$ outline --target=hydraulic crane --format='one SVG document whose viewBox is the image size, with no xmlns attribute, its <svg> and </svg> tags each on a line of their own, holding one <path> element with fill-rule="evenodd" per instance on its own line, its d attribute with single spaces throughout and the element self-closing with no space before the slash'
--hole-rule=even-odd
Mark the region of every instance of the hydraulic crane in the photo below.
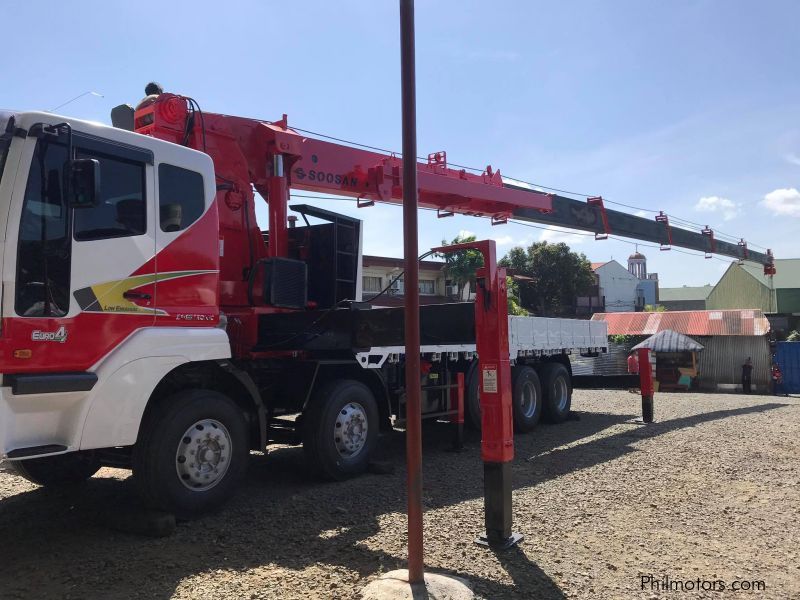
<svg viewBox="0 0 800 600">
<path fill-rule="evenodd" d="M 365 206 L 373 202 L 401 203 L 402 199 L 400 171 L 401 161 L 397 157 L 307 136 L 289 127 L 287 115 L 273 122 L 214 114 L 196 115 L 188 98 L 171 94 L 162 94 L 155 102 L 140 109 L 136 115 L 136 131 L 204 150 L 212 155 L 220 172 L 243 178 L 241 185 L 251 184 L 266 198 L 283 190 L 268 187 L 279 168 L 287 188 L 355 197 Z M 418 163 L 420 206 L 437 210 L 442 217 L 455 213 L 492 218 L 492 223 L 503 223 L 510 218 L 594 232 L 598 237 L 611 234 L 660 244 L 665 247 L 676 246 L 756 262 L 768 266 L 773 264 L 772 254 L 750 251 L 743 240 L 735 245 L 715 239 L 713 230 L 704 227 L 699 233 L 672 226 L 663 211 L 653 220 L 607 209 L 601 196 L 583 202 L 503 179 L 500 172 L 488 165 L 482 174 L 469 173 L 465 168 L 449 168 L 445 151 L 428 154 L 427 163 Z M 277 235 L 270 247 L 270 253 L 285 253 L 286 235 Z"/>
<path fill-rule="evenodd" d="M 129 466 L 147 503 L 188 516 L 213 508 L 228 496 L 245 470 L 248 449 L 263 450 L 270 442 L 302 442 L 312 468 L 331 478 L 347 477 L 365 471 L 380 430 L 405 417 L 402 311 L 360 303 L 360 221 L 316 207 L 292 205 L 307 222 L 300 227 L 287 215 L 290 189 L 352 196 L 361 205 L 402 201 L 401 161 L 395 156 L 314 137 L 289 126 L 286 116 L 273 122 L 203 112 L 192 98 L 163 92 L 149 97 L 136 109 L 114 109 L 115 128 L 40 112 L 0 112 L 0 205 L 7 208 L 0 343 L 0 415 L 0 456 L 37 484 L 54 485 L 89 477 L 102 465 Z M 480 247 L 486 259 L 481 301 L 426 307 L 421 313 L 423 414 L 430 418 L 452 415 L 455 381 L 464 380 L 466 413 L 473 425 L 485 427 L 492 461 L 505 464 L 511 457 L 510 433 L 531 431 L 540 418 L 559 423 L 568 417 L 571 399 L 570 352 L 596 354 L 608 346 L 603 324 L 561 319 L 557 342 L 548 339 L 546 318 L 512 317 L 505 323 L 504 285 L 491 243 Z M 492 167 L 475 174 L 448 164 L 445 152 L 436 152 L 418 165 L 419 204 L 445 217 L 456 213 L 490 218 L 493 223 L 524 220 L 628 237 L 761 262 L 767 273 L 774 272 L 772 255 L 716 240 L 710 230 L 694 232 L 671 226 L 665 214 L 653 221 L 606 209 L 599 197 L 583 202 L 508 182 Z M 269 229 L 261 232 L 256 219 L 256 192 L 268 201 Z M 488 538 L 508 538 L 508 524 L 501 519 L 487 526 Z M 480 369 L 475 352 L 498 361 Z M 479 388 L 488 402 L 484 420 L 480 409 Z"/>
<path fill-rule="evenodd" d="M 241 265 L 266 257 L 288 257 L 287 208 L 289 190 L 293 189 L 355 197 L 361 207 L 377 202 L 398 203 L 402 201 L 401 160 L 397 157 L 307 136 L 290 128 L 286 115 L 274 122 L 214 114 L 202 114 L 191 99 L 174 94 L 163 94 L 136 112 L 135 131 L 205 151 L 214 158 L 219 188 L 224 198 L 220 205 L 220 220 L 226 247 L 234 246 L 246 237 L 260 243 L 261 233 L 256 225 L 253 188 L 267 200 L 269 208 L 269 239 L 266 248 L 258 247 L 254 257 L 233 256 L 223 260 L 222 278 L 230 284 L 223 287 L 222 305 L 246 306 L 246 294 L 241 277 Z M 418 167 L 419 205 L 438 210 L 439 217 L 456 213 L 490 218 L 493 223 L 504 223 L 510 219 L 555 225 L 592 232 L 601 237 L 611 234 L 660 244 L 664 248 L 675 246 L 762 263 L 767 274 L 775 272 L 771 250 L 764 253 L 749 250 L 744 239 L 735 245 L 715 238 L 713 230 L 705 227 L 700 233 L 672 226 L 664 213 L 652 220 L 607 209 L 601 197 L 590 198 L 585 202 L 506 182 L 499 171 L 489 166 L 479 175 L 448 166 L 446 152 L 434 152 Z"/>
</svg>

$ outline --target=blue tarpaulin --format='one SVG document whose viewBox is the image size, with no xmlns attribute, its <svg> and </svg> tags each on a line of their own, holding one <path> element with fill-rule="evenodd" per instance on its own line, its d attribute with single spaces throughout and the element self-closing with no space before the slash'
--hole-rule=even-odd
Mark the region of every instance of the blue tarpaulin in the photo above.
<svg viewBox="0 0 800 600">
<path fill-rule="evenodd" d="M 783 391 L 786 393 L 800 393 L 800 342 L 777 342 L 776 361 L 780 369 L 783 376 Z"/>
</svg>

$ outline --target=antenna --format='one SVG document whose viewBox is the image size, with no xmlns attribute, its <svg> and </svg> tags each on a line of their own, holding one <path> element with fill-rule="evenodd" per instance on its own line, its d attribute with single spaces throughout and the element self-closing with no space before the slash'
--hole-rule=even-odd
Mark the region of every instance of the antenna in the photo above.
<svg viewBox="0 0 800 600">
<path fill-rule="evenodd" d="M 84 92 L 77 96 L 51 109 L 46 112 L 54 112 L 59 109 L 87 95 L 92 95 L 97 97 L 104 98 L 104 96 L 98 92 L 89 90 L 89 91 Z"/>
</svg>

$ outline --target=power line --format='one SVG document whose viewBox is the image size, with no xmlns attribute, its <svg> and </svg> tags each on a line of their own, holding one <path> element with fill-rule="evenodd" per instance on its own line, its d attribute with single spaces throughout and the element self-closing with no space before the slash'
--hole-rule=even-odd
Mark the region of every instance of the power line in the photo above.
<svg viewBox="0 0 800 600">
<path fill-rule="evenodd" d="M 398 152 L 383 148 L 359 143 L 354 141 L 336 137 L 297 127 L 291 127 L 298 131 L 337 142 L 388 154 L 398 156 Z M 532 187 L 586 198 L 599 196 L 596 194 L 588 194 L 549 186 L 509 176 L 503 177 Z M 604 198 L 605 203 L 654 214 L 658 214 L 664 211 L 653 209 L 615 201 Z M 685 227 L 697 227 L 704 230 L 705 225 L 667 213 L 670 220 Z M 454 163 L 448 163 L 451 166 L 479 173 L 484 173 L 485 169 Z M 738 243 L 741 237 L 726 233 L 715 229 L 714 232 L 717 237 L 726 237 Z M 766 250 L 767 247 L 754 243 L 748 245 Z M 418 156 L 417 160 L 424 161 L 428 158 Z"/>
<path fill-rule="evenodd" d="M 545 231 L 550 231 L 567 235 L 572 235 L 590 237 L 594 237 L 595 234 L 586 232 L 577 231 L 566 229 L 557 229 L 552 226 L 547 226 L 541 225 L 509 219 L 509 223 L 537 229 Z M 317 200 L 326 200 L 350 202 L 356 202 L 357 199 L 339 196 L 302 194 L 293 192 L 289 195 L 293 198 L 299 198 Z M 616 236 L 610 235 L 609 239 L 625 244 L 647 248 L 661 250 L 661 247 L 652 244 L 630 240 Z M 699 251 L 698 252 L 672 247 L 671 251 L 695 257 L 701 257 L 706 258 L 706 254 Z M 729 264 L 742 261 L 738 259 L 727 259 L 716 256 L 711 256 L 710 258 Z M 433 208 L 420 206 L 420 210 L 437 211 L 437 209 Z"/>
<path fill-rule="evenodd" d="M 104 98 L 104 96 L 96 91 L 88 90 L 70 99 L 47 111 L 52 113 L 61 108 L 87 95 L 90 95 L 101 98 Z"/>
</svg>

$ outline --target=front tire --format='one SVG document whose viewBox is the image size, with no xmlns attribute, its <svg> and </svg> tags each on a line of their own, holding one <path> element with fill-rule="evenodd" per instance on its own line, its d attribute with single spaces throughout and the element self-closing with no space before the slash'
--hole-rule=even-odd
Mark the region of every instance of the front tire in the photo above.
<svg viewBox="0 0 800 600">
<path fill-rule="evenodd" d="M 543 402 L 543 416 L 549 423 L 560 423 L 566 420 L 570 411 L 572 390 L 569 373 L 564 365 L 556 362 L 549 362 L 542 365 L 539 371 L 540 378 L 542 383 Z"/>
<path fill-rule="evenodd" d="M 133 453 L 133 474 L 140 496 L 149 507 L 171 512 L 180 518 L 190 518 L 217 508 L 231 496 L 245 474 L 249 452 L 248 430 L 243 412 L 231 399 L 217 392 L 206 390 L 188 390 L 164 399 L 146 419 Z"/>
<path fill-rule="evenodd" d="M 303 429 L 303 446 L 307 461 L 312 468 L 327 478 L 341 480 L 362 473 L 367 469 L 372 452 L 377 442 L 379 426 L 379 414 L 374 396 L 367 386 L 355 380 L 337 380 L 320 388 L 305 411 Z"/>
<path fill-rule="evenodd" d="M 55 488 L 79 484 L 89 479 L 100 469 L 101 465 L 94 452 L 90 451 L 82 451 L 46 457 L 15 461 L 11 461 L 11 466 L 18 475 L 35 484 L 46 487 Z"/>
</svg>

